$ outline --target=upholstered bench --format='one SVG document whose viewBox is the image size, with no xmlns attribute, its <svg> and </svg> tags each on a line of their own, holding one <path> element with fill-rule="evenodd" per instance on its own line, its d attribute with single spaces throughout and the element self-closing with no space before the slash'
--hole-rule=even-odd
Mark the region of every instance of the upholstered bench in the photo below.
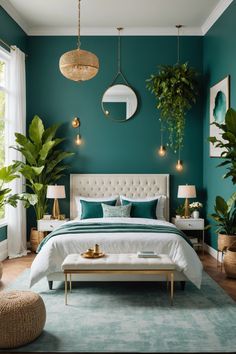
<svg viewBox="0 0 236 354">
<path fill-rule="evenodd" d="M 65 303 L 67 306 L 67 291 L 68 273 L 70 277 L 70 292 L 71 290 L 71 278 L 72 274 L 165 274 L 167 283 L 171 282 L 170 293 L 171 305 L 173 305 L 174 287 L 174 275 L 175 265 L 169 257 L 163 254 L 158 256 L 158 258 L 140 258 L 135 254 L 107 254 L 105 257 L 94 259 L 83 258 L 80 254 L 71 254 L 67 256 L 62 264 L 62 269 L 65 275 Z"/>
</svg>

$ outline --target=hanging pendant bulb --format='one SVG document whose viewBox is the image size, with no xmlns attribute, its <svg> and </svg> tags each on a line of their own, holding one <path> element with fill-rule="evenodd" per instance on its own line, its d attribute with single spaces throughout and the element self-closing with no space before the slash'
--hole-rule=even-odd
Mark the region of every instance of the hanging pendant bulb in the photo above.
<svg viewBox="0 0 236 354">
<path fill-rule="evenodd" d="M 179 145 L 178 154 L 178 160 L 176 165 L 176 169 L 179 173 L 180 172 L 183 170 L 183 162 L 180 157 L 180 147 Z"/>
<path fill-rule="evenodd" d="M 179 173 L 180 172 L 183 170 L 183 162 L 180 160 L 178 160 L 176 165 L 176 169 Z"/>
<path fill-rule="evenodd" d="M 77 134 L 75 142 L 76 146 L 77 144 L 78 146 L 82 144 L 82 142 L 81 138 L 79 134 Z"/>
<path fill-rule="evenodd" d="M 80 0 L 78 0 L 78 48 L 74 50 L 64 53 L 61 57 L 59 63 L 59 67 L 62 74 L 67 78 L 74 81 L 83 81 L 91 79 L 96 75 L 99 69 L 99 61 L 96 55 L 90 52 L 80 49 Z"/>
<path fill-rule="evenodd" d="M 160 157 L 164 157 L 166 154 L 166 148 L 162 145 L 161 145 L 158 150 L 158 153 Z"/>
</svg>

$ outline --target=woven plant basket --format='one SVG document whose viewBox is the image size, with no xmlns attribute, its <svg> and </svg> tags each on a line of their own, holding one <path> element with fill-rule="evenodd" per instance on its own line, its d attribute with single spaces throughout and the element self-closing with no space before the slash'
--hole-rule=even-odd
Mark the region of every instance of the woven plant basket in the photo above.
<svg viewBox="0 0 236 354">
<path fill-rule="evenodd" d="M 31 249 L 34 253 L 36 251 L 38 246 L 43 239 L 44 237 L 44 232 L 39 231 L 35 228 L 31 228 L 30 239 Z"/>
<path fill-rule="evenodd" d="M 236 243 L 235 245 L 227 249 L 227 250 L 224 257 L 224 266 L 225 272 L 227 276 L 227 277 L 232 278 L 236 278 Z"/>
<path fill-rule="evenodd" d="M 2 277 L 3 268 L 3 265 L 1 261 L 0 262 L 0 281 Z"/>
<path fill-rule="evenodd" d="M 218 234 L 218 249 L 219 251 L 223 251 L 230 247 L 235 241 L 236 243 L 236 235 L 232 235 Z"/>
</svg>

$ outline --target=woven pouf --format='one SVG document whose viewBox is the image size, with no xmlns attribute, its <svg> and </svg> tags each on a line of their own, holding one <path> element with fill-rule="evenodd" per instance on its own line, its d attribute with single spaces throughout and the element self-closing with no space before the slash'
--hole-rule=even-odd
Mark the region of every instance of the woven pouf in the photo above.
<svg viewBox="0 0 236 354">
<path fill-rule="evenodd" d="M 12 291 L 8 292 L 0 292 L 0 348 L 13 348 L 18 347 L 33 341 L 40 335 L 44 327 L 46 319 L 46 312 L 44 303 L 41 297 L 36 293 L 29 291 Z"/>
</svg>

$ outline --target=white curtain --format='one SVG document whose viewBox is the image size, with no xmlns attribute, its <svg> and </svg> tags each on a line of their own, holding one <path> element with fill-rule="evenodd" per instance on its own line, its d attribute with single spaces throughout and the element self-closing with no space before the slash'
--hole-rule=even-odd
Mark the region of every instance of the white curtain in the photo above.
<svg viewBox="0 0 236 354">
<path fill-rule="evenodd" d="M 10 82 L 9 89 L 9 102 L 8 121 L 6 125 L 6 137 L 8 146 L 15 145 L 15 132 L 26 134 L 26 90 L 25 67 L 25 55 L 21 50 L 14 46 L 10 54 L 11 57 L 10 62 L 9 78 Z M 21 202 L 19 202 L 16 208 L 9 206 L 6 207 L 6 214 L 8 225 L 8 254 L 9 258 L 14 258 L 23 256 L 27 254 L 26 241 L 26 212 Z M 10 164 L 15 160 L 22 160 L 22 154 L 11 148 L 7 148 L 7 163 Z M 23 184 L 24 182 L 22 176 L 18 179 L 15 179 L 10 185 L 13 194 L 23 192 Z"/>
</svg>

